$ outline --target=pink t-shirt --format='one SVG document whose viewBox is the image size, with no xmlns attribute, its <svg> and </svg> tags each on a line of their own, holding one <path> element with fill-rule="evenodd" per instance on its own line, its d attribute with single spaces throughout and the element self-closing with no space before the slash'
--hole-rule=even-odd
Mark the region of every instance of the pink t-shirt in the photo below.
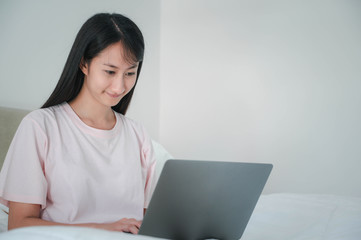
<svg viewBox="0 0 361 240">
<path fill-rule="evenodd" d="M 134 121 L 116 112 L 116 124 L 112 130 L 102 130 L 89 127 L 77 116 L 68 103 L 64 103 L 53 107 L 33 111 L 24 118 L 19 127 L 9 148 L 0 176 L 0 202 L 7 205 L 9 201 L 38 204 L 42 206 L 41 219 L 62 223 L 88 223 L 92 222 L 101 223 L 113 222 L 125 217 L 143 220 L 143 208 L 147 208 L 149 202 L 155 186 L 155 157 L 150 139 L 142 126 Z"/>
</svg>

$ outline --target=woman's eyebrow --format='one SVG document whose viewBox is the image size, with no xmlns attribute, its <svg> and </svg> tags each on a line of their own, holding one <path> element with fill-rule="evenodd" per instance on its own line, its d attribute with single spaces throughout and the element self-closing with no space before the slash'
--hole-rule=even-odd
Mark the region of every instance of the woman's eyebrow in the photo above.
<svg viewBox="0 0 361 240">
<path fill-rule="evenodd" d="M 116 69 L 120 68 L 116 66 L 111 64 L 105 63 L 102 65 L 108 66 L 114 68 L 118 68 Z"/>
<path fill-rule="evenodd" d="M 138 67 L 138 63 L 135 64 L 128 68 L 128 69 L 132 69 Z"/>
<path fill-rule="evenodd" d="M 120 68 L 112 64 L 106 63 L 102 64 L 109 67 L 110 67 L 119 69 Z M 137 63 L 133 65 L 128 68 L 129 69 L 133 69 L 137 67 L 138 67 L 138 63 Z"/>
</svg>

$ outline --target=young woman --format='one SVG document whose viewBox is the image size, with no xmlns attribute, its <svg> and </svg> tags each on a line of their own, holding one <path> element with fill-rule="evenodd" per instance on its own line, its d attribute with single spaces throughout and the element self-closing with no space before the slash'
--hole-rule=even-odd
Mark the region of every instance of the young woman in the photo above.
<svg viewBox="0 0 361 240">
<path fill-rule="evenodd" d="M 134 121 L 124 116 L 128 108 L 141 70 L 144 51 L 144 41 L 140 30 L 130 19 L 118 14 L 98 14 L 87 20 L 78 33 L 57 86 L 42 108 L 32 112 L 25 117 L 19 127 L 7 154 L 0 176 L 0 201 L 9 207 L 9 229 L 26 226 L 43 225 L 74 225 L 137 233 L 155 185 L 155 158 L 150 139 L 143 127 Z"/>
</svg>

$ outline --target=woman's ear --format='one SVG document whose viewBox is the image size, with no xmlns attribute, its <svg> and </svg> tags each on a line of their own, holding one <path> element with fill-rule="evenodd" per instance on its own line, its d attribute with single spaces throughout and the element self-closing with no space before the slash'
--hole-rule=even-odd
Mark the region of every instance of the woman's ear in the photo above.
<svg viewBox="0 0 361 240">
<path fill-rule="evenodd" d="M 79 67 L 83 73 L 84 75 L 88 75 L 88 71 L 89 67 L 88 69 L 88 63 L 83 59 L 85 58 L 82 58 L 80 63 Z"/>
</svg>

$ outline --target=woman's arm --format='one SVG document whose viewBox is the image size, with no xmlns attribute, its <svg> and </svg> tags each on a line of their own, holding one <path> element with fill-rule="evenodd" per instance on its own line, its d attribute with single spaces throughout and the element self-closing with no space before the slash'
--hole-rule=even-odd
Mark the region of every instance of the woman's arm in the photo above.
<svg viewBox="0 0 361 240">
<path fill-rule="evenodd" d="M 96 223 L 76 224 L 65 224 L 48 221 L 44 220 L 40 218 L 40 214 L 41 206 L 37 204 L 33 204 L 14 202 L 9 201 L 9 211 L 8 228 L 9 230 L 22 227 L 31 226 L 49 226 L 53 225 L 64 226 L 70 226 L 89 227 L 102 229 L 114 231 L 129 232 L 136 234 L 138 233 L 141 223 L 142 222 L 132 219 L 124 218 L 118 221 L 113 223 L 101 224 Z"/>
</svg>

